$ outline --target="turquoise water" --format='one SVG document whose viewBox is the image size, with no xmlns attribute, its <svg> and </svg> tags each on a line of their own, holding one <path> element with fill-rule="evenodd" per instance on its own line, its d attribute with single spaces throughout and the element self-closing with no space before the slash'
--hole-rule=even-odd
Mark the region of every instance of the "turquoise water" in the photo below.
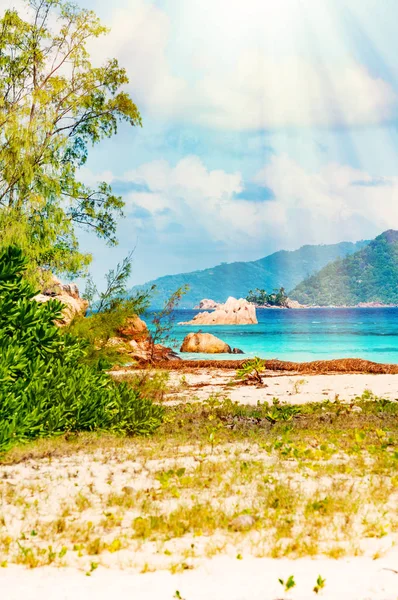
<svg viewBox="0 0 398 600">
<path fill-rule="evenodd" d="M 398 308 L 368 309 L 314 309 L 292 310 L 257 310 L 257 316 L 259 321 L 258 325 L 244 326 L 175 326 L 173 334 L 179 348 L 186 334 L 193 331 L 209 332 L 221 338 L 231 346 L 241 348 L 247 357 L 257 356 L 268 359 L 275 358 L 294 362 L 350 357 L 361 358 L 378 362 L 398 363 Z M 198 311 L 180 310 L 175 313 L 176 322 L 190 320 Z M 184 358 L 209 358 L 209 355 L 183 354 Z M 244 358 L 239 356 L 217 355 L 219 359 Z"/>
</svg>

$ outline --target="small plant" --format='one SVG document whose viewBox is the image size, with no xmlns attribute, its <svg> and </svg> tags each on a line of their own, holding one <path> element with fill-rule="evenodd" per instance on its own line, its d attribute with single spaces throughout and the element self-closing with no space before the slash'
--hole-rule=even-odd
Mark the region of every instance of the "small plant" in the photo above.
<svg viewBox="0 0 398 600">
<path fill-rule="evenodd" d="M 288 592 L 295 587 L 296 584 L 293 575 L 290 575 L 286 581 L 285 582 L 282 578 L 278 579 L 279 583 L 284 587 L 284 591 L 287 592 Z"/>
<path fill-rule="evenodd" d="M 181 595 L 181 594 L 177 589 L 174 595 L 174 598 L 178 600 L 184 600 L 184 599 Z"/>
<path fill-rule="evenodd" d="M 240 369 L 237 370 L 236 374 L 236 378 L 244 382 L 249 384 L 253 383 L 259 385 L 263 385 L 263 379 L 262 374 L 266 367 L 265 361 L 257 357 L 253 359 L 245 362 Z"/>
<path fill-rule="evenodd" d="M 319 575 L 317 579 L 316 584 L 313 589 L 313 591 L 317 594 L 324 588 L 326 583 L 326 579 Z"/>
<path fill-rule="evenodd" d="M 304 379 L 299 379 L 301 380 L 293 381 L 292 380 L 293 386 L 293 390 L 292 394 L 298 395 L 297 394 L 301 392 L 301 387 L 308 382 Z"/>
<path fill-rule="evenodd" d="M 99 564 L 100 563 L 95 562 L 91 562 L 89 571 L 86 572 L 86 576 L 91 576 L 92 573 L 98 568 Z"/>
<path fill-rule="evenodd" d="M 266 420 L 268 420 L 272 425 L 278 422 L 283 422 L 292 421 L 293 417 L 301 412 L 300 408 L 296 406 L 280 406 L 277 404 L 275 402 L 271 409 L 264 415 Z"/>
</svg>

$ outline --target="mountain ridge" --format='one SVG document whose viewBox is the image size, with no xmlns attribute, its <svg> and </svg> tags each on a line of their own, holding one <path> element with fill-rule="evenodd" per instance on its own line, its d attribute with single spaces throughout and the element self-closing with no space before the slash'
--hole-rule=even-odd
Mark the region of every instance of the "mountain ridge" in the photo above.
<svg viewBox="0 0 398 600">
<path fill-rule="evenodd" d="M 290 251 L 281 250 L 254 261 L 239 261 L 231 263 L 223 263 L 210 268 L 184 273 L 164 276 L 148 282 L 143 285 L 133 287 L 131 291 L 142 291 L 156 284 L 157 292 L 152 301 L 152 307 L 157 308 L 163 305 L 173 292 L 186 284 L 191 288 L 180 303 L 180 308 L 193 308 L 204 298 L 210 298 L 217 302 L 224 302 L 229 296 L 238 297 L 245 297 L 250 290 L 258 287 L 270 291 L 276 288 L 292 289 L 308 276 L 317 272 L 338 257 L 344 257 L 354 253 L 368 244 L 369 240 L 362 240 L 358 242 L 342 242 L 335 244 L 305 245 L 298 249 Z"/>
<path fill-rule="evenodd" d="M 398 305 L 398 231 L 390 229 L 382 233 L 360 250 L 342 259 L 338 258 L 324 267 L 317 273 L 305 279 L 288 293 L 292 298 L 303 304 L 311 306 L 357 306 L 361 304 L 378 303 L 382 305 Z"/>
</svg>

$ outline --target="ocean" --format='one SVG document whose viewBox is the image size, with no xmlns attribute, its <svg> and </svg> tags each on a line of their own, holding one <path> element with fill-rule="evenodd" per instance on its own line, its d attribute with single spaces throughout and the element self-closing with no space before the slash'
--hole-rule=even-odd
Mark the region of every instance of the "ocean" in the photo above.
<svg viewBox="0 0 398 600">
<path fill-rule="evenodd" d="M 398 308 L 377 308 L 331 309 L 278 310 L 257 310 L 258 325 L 243 326 L 179 326 L 177 322 L 191 320 L 198 311 L 190 310 L 175 310 L 175 325 L 172 335 L 177 342 L 172 345 L 178 350 L 186 334 L 193 331 L 209 332 L 220 338 L 231 346 L 239 348 L 244 352 L 244 356 L 217 355 L 217 359 L 243 358 L 257 356 L 268 359 L 274 358 L 296 362 L 342 358 L 360 358 L 382 363 L 398 363 Z M 184 358 L 195 359 L 212 358 L 207 354 L 182 354 Z M 150 314 L 146 319 L 150 322 Z"/>
</svg>

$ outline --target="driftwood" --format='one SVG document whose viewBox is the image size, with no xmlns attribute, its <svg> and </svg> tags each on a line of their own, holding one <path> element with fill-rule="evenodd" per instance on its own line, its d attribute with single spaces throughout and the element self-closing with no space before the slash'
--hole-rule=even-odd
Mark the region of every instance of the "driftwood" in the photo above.
<svg viewBox="0 0 398 600">
<path fill-rule="evenodd" d="M 398 364 L 380 364 L 361 359 L 347 358 L 348 359 L 325 360 L 302 363 L 289 362 L 272 359 L 266 361 L 266 371 L 274 371 L 293 372 L 305 374 L 357 373 L 374 374 L 398 374 Z M 166 370 L 187 371 L 192 371 L 205 368 L 212 369 L 228 369 L 228 370 L 241 368 L 243 363 L 247 360 L 181 360 L 161 361 L 156 363 L 156 367 Z"/>
</svg>

